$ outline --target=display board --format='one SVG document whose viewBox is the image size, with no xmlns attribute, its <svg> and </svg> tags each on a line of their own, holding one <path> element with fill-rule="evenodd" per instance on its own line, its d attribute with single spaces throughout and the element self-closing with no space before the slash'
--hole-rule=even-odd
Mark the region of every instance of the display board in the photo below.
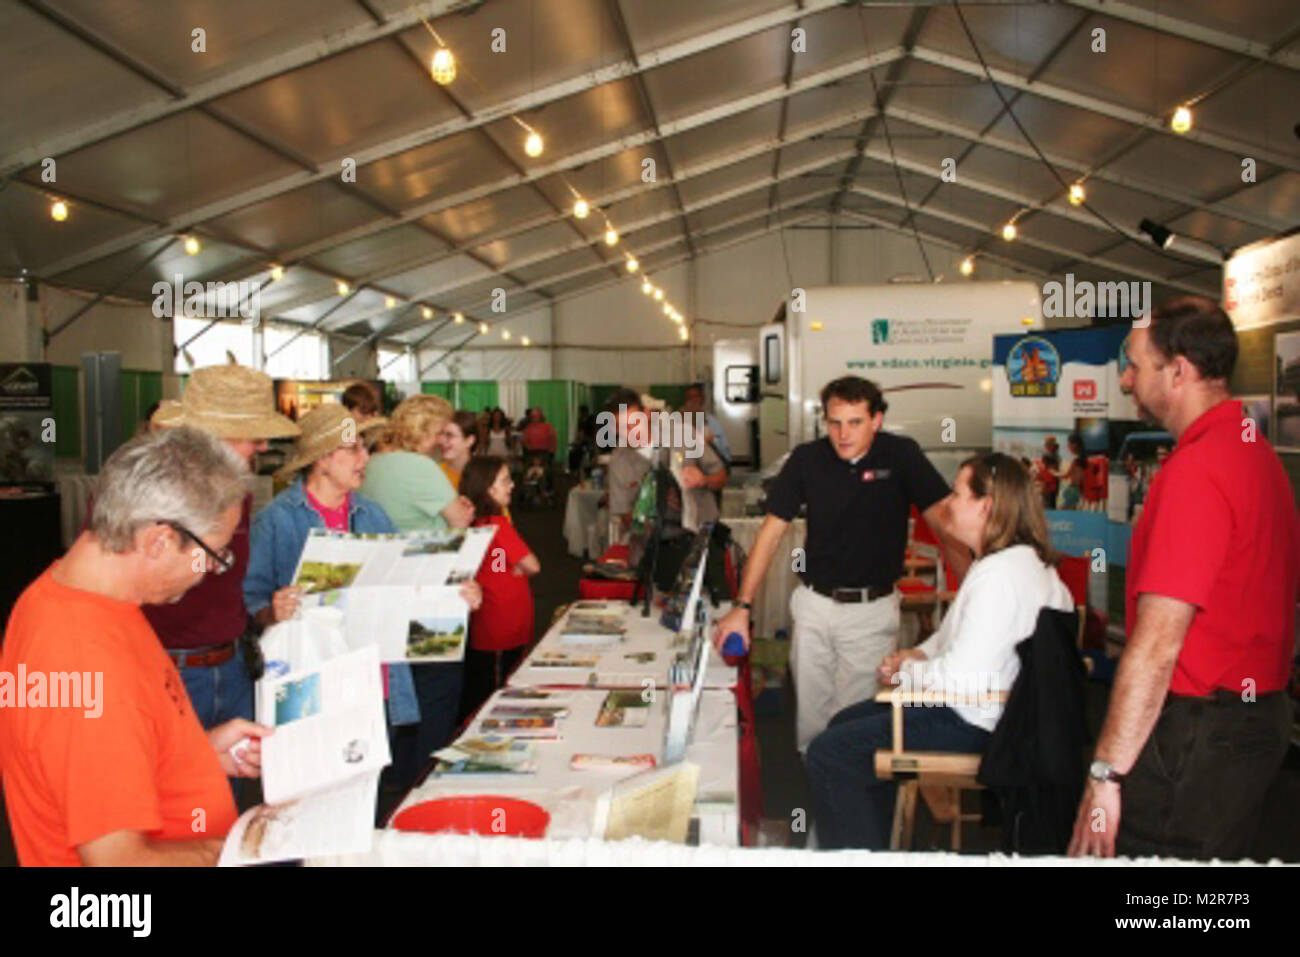
<svg viewBox="0 0 1300 957">
<path fill-rule="evenodd" d="M 0 363 L 0 485 L 33 490 L 52 491 L 54 486 L 54 462 L 57 427 L 53 410 L 52 367 L 46 363 Z"/>
</svg>

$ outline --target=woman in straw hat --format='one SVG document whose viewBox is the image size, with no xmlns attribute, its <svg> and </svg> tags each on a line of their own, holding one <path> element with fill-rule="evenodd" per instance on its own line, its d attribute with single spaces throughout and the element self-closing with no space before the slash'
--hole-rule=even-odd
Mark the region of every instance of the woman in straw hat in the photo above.
<svg viewBox="0 0 1300 957">
<path fill-rule="evenodd" d="M 378 442 L 377 451 L 369 463 L 362 492 L 377 501 L 401 531 L 444 531 L 449 527 L 466 528 L 475 517 L 469 500 L 459 496 L 433 457 L 441 432 L 453 416 L 452 406 L 442 397 L 421 394 L 408 397 L 395 408 Z M 459 661 L 412 665 L 421 718 L 417 733 L 400 733 L 394 741 L 394 773 L 399 786 L 411 785 L 430 754 L 447 744 L 454 729 L 461 691 L 463 666 Z M 480 603 L 481 594 L 477 582 L 466 582 L 467 599 L 474 608 Z"/>
<path fill-rule="evenodd" d="M 252 675 L 246 662 L 244 639 L 248 630 L 248 616 L 241 587 L 249 562 L 249 533 L 252 495 L 243 501 L 239 523 L 215 570 L 173 603 L 142 606 L 142 610 L 180 674 L 197 717 L 206 730 L 234 719 L 253 717 Z M 272 379 L 263 372 L 233 364 L 194 369 L 180 400 L 162 400 L 148 422 L 151 430 L 189 426 L 219 438 L 250 467 L 256 453 L 266 450 L 268 439 L 294 437 L 300 432 L 295 424 L 275 411 Z"/>
<path fill-rule="evenodd" d="M 243 586 L 246 605 L 259 623 L 266 626 L 294 617 L 300 605 L 301 589 L 292 586 L 293 577 L 311 529 L 318 528 L 357 533 L 393 533 L 398 530 L 380 504 L 357 493 L 364 480 L 368 458 L 362 431 L 384 426 L 385 420 L 373 420 L 360 427 L 350 412 L 341 405 L 327 402 L 304 415 L 298 424 L 301 431 L 291 458 L 276 474 L 276 478 L 295 477 L 291 485 L 274 498 L 253 522 L 250 564 Z M 387 707 L 390 726 L 414 725 L 420 718 L 408 665 L 388 667 Z"/>
</svg>

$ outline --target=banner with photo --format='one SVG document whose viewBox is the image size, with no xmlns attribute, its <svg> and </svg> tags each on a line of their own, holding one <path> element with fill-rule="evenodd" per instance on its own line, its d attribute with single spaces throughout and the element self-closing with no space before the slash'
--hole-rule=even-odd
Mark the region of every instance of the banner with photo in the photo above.
<svg viewBox="0 0 1300 957">
<path fill-rule="evenodd" d="M 47 363 L 0 363 L 0 485 L 35 491 L 53 490 L 56 426 L 53 415 L 52 367 Z"/>
</svg>

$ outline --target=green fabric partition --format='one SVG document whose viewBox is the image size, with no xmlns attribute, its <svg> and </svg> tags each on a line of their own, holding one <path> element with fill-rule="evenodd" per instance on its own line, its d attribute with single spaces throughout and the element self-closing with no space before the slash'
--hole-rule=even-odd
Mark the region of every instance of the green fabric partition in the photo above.
<svg viewBox="0 0 1300 957">
<path fill-rule="evenodd" d="M 466 380 L 458 383 L 459 388 L 455 407 L 475 412 L 479 412 L 499 405 L 499 388 L 496 380 Z"/>
<path fill-rule="evenodd" d="M 441 396 L 454 404 L 454 383 L 449 381 L 441 381 L 437 382 L 421 382 L 421 393 Z"/>
<path fill-rule="evenodd" d="M 683 403 L 687 384 L 656 384 L 649 387 L 649 392 L 652 397 L 665 400 L 672 409 L 679 409 Z"/>
<path fill-rule="evenodd" d="M 55 421 L 55 454 L 57 458 L 79 459 L 82 455 L 81 416 L 78 387 L 79 381 L 79 369 L 74 366 L 56 366 L 52 367 L 53 414 Z"/>
<path fill-rule="evenodd" d="M 620 386 L 616 384 L 591 384 L 587 386 L 589 401 L 593 414 L 597 414 L 604 409 L 609 397 Z"/>
<path fill-rule="evenodd" d="M 162 399 L 162 377 L 160 372 L 121 370 L 120 377 L 122 413 L 121 432 L 124 441 L 135 435 L 145 414 L 153 403 Z"/>
<path fill-rule="evenodd" d="M 557 458 L 562 458 L 566 453 L 571 434 L 571 413 L 570 404 L 573 393 L 572 387 L 573 383 L 569 380 L 530 380 L 527 384 L 527 407 L 540 406 L 546 419 L 554 427 L 557 437 Z"/>
</svg>

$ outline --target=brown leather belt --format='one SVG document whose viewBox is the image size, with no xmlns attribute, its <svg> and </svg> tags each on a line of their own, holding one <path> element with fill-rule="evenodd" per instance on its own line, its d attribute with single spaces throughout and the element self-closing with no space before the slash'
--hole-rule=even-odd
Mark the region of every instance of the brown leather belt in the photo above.
<svg viewBox="0 0 1300 957">
<path fill-rule="evenodd" d="M 860 603 L 874 601 L 892 594 L 894 585 L 874 585 L 863 588 L 823 588 L 811 583 L 807 583 L 812 590 L 839 603 Z"/>
<path fill-rule="evenodd" d="M 233 658 L 236 650 L 236 641 L 223 645 L 192 649 L 167 649 L 167 653 L 171 656 L 178 667 L 214 667 L 225 663 Z"/>
</svg>

